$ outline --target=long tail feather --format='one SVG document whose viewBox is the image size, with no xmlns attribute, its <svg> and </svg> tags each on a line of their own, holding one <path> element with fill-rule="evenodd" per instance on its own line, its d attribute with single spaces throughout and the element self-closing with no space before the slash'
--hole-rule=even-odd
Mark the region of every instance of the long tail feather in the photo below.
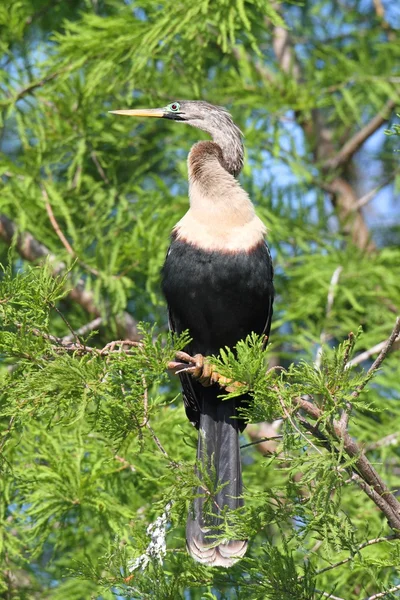
<svg viewBox="0 0 400 600">
<path fill-rule="evenodd" d="M 232 510 L 243 506 L 241 465 L 239 444 L 240 420 L 236 419 L 236 400 L 221 401 L 217 397 L 221 390 L 212 388 L 201 388 L 201 404 L 197 456 L 197 464 L 201 466 L 195 471 L 205 485 L 197 487 L 197 495 L 188 516 L 186 532 L 187 547 L 189 552 L 194 559 L 206 565 L 230 567 L 245 554 L 248 540 L 235 540 L 217 541 L 216 535 L 220 534 L 219 527 L 222 520 L 220 515 L 226 506 Z M 214 479 L 216 491 L 215 495 L 207 487 L 207 480 Z"/>
</svg>

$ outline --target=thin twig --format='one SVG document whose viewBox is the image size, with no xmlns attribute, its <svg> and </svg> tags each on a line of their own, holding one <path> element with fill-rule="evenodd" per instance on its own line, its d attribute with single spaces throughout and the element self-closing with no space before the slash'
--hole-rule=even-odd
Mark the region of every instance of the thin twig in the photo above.
<svg viewBox="0 0 400 600">
<path fill-rule="evenodd" d="M 367 444 L 364 449 L 367 451 L 378 449 L 378 448 L 392 445 L 396 445 L 397 447 L 399 440 L 400 442 L 400 431 L 399 431 L 388 435 L 381 439 L 375 442 Z"/>
<path fill-rule="evenodd" d="M 93 161 L 100 176 L 107 185 L 111 184 L 110 183 L 97 157 L 97 153 L 93 150 L 90 154 L 92 161 Z"/>
<path fill-rule="evenodd" d="M 377 600 L 386 596 L 389 594 L 393 593 L 400 590 L 400 584 L 399 584 L 383 592 L 380 592 L 364 599 L 367 600 Z"/>
<path fill-rule="evenodd" d="M 374 117 L 359 131 L 349 140 L 344 145 L 340 151 L 334 156 L 327 159 L 322 166 L 324 170 L 334 170 L 341 166 L 350 160 L 351 158 L 370 136 L 382 126 L 388 119 L 388 114 L 397 105 L 393 100 L 389 100 L 381 112 Z"/>
<path fill-rule="evenodd" d="M 5 444 L 11 433 L 12 428 L 15 420 L 15 416 L 11 416 L 7 429 L 3 433 L 3 437 L 0 443 L 0 452 L 2 451 L 5 445 Z"/>
<path fill-rule="evenodd" d="M 329 593 L 325 592 L 315 589 L 315 592 L 321 594 L 325 597 L 330 599 L 331 600 L 346 600 L 342 598 Z"/>
<path fill-rule="evenodd" d="M 99 276 L 99 271 L 91 267 L 81 260 L 79 258 L 77 254 L 69 243 L 62 231 L 55 217 L 52 209 L 47 191 L 42 183 L 41 188 L 43 197 L 45 201 L 45 207 L 51 223 L 52 227 L 69 254 L 74 258 L 76 258 L 81 266 L 85 268 L 87 271 L 96 276 Z"/>
<path fill-rule="evenodd" d="M 342 411 L 341 416 L 339 420 L 339 425 L 344 432 L 347 429 L 349 420 L 352 410 L 352 403 L 346 400 L 344 409 Z M 349 360 L 350 353 L 354 347 L 355 340 L 355 336 L 353 332 L 350 332 L 348 336 L 348 342 L 345 351 L 343 359 L 343 364 L 345 370 Z"/>
<path fill-rule="evenodd" d="M 386 179 L 380 184 L 374 188 L 358 199 L 354 205 L 351 210 L 356 211 L 363 207 L 367 204 L 375 197 L 377 193 L 393 181 L 397 173 L 395 171 L 390 177 Z"/>
<path fill-rule="evenodd" d="M 369 359 L 373 356 L 381 351 L 385 346 L 388 340 L 385 340 L 365 351 L 361 353 L 354 358 L 349 361 L 347 368 L 360 364 L 365 361 Z M 394 341 L 394 343 L 400 343 L 400 336 L 396 336 L 398 337 Z"/>
<path fill-rule="evenodd" d="M 75 258 L 76 254 L 61 230 L 55 217 L 50 203 L 48 194 L 43 184 L 41 184 L 42 195 L 45 201 L 45 205 L 46 211 L 48 215 L 52 226 L 57 235 L 69 254 Z"/>
<path fill-rule="evenodd" d="M 328 291 L 326 308 L 325 313 L 325 317 L 327 321 L 330 316 L 333 308 L 336 287 L 339 281 L 340 275 L 343 269 L 343 267 L 339 265 L 335 270 L 332 275 L 330 282 Z M 315 366 L 318 370 L 320 368 L 322 359 L 323 346 L 329 338 L 326 333 L 323 329 L 320 336 L 320 345 L 316 353 Z"/>
<path fill-rule="evenodd" d="M 61 318 L 67 327 L 71 334 L 75 340 L 75 342 L 79 344 L 84 347 L 85 347 L 85 345 L 80 339 L 78 335 L 74 330 L 66 318 L 56 305 L 52 304 L 52 307 L 57 313 Z"/>
<path fill-rule="evenodd" d="M 64 342 L 71 342 L 77 336 L 83 336 L 97 329 L 101 324 L 103 320 L 102 317 L 98 317 L 74 331 L 74 334 L 68 335 L 63 337 L 62 340 Z"/>
<path fill-rule="evenodd" d="M 144 415 L 142 423 L 138 426 L 141 428 L 147 425 L 148 419 L 148 391 L 147 382 L 145 378 L 144 374 L 142 374 L 143 392 L 143 401 Z"/>
<path fill-rule="evenodd" d="M 149 422 L 150 421 L 147 421 L 146 426 L 149 430 L 157 446 L 165 457 L 166 457 L 174 467 L 178 466 L 176 462 L 170 459 L 169 455 L 168 454 L 162 445 L 159 439 L 152 428 Z"/>
<path fill-rule="evenodd" d="M 94 354 L 102 357 L 106 357 L 112 354 L 121 353 L 121 350 L 126 346 L 129 348 L 143 348 L 143 344 L 140 342 L 129 340 L 116 340 L 108 343 L 101 349 L 83 344 L 78 337 L 75 342 L 70 341 L 65 338 L 60 338 L 43 332 L 36 328 L 30 328 L 29 332 L 38 337 L 48 340 L 52 345 L 52 349 L 55 351 L 77 352 L 83 354 Z M 124 349 L 124 355 L 128 356 L 132 355 L 132 351 L 128 349 Z M 20 329 L 23 327 L 21 323 L 15 323 L 16 327 Z M 74 331 L 74 337 L 78 333 Z"/>
<path fill-rule="evenodd" d="M 133 472 L 136 472 L 136 468 L 131 464 L 124 458 L 118 455 L 115 455 L 114 458 L 123 465 L 123 469 L 128 468 Z"/>
<path fill-rule="evenodd" d="M 369 546 L 380 543 L 386 542 L 397 539 L 395 535 L 391 535 L 389 536 L 381 537 L 370 540 L 359 545 L 356 550 L 357 553 L 363 549 Z M 336 568 L 345 564 L 351 561 L 355 560 L 355 554 L 342 560 L 330 565 L 315 572 L 314 575 L 316 576 Z"/>
<path fill-rule="evenodd" d="M 283 437 L 283 435 L 279 435 L 275 436 L 269 437 L 264 437 L 252 442 L 241 445 L 240 448 L 242 449 L 259 444 L 267 441 L 271 441 L 284 438 Z"/>
<path fill-rule="evenodd" d="M 357 398 L 361 392 L 381 365 L 385 359 L 393 345 L 400 333 L 400 317 L 397 317 L 395 325 L 390 336 L 384 344 L 378 356 L 367 372 L 367 376 L 365 379 L 357 388 L 352 394 L 352 398 Z"/>
<path fill-rule="evenodd" d="M 321 455 L 322 455 L 322 453 L 320 449 L 316 447 L 310 439 L 306 437 L 304 433 L 300 430 L 294 422 L 289 412 L 286 407 L 279 391 L 279 387 L 275 386 L 273 388 L 276 392 L 281 406 L 286 418 L 288 419 L 292 426 L 299 434 L 302 437 L 306 440 L 307 444 L 310 444 L 312 448 L 313 447 L 315 451 Z"/>
</svg>

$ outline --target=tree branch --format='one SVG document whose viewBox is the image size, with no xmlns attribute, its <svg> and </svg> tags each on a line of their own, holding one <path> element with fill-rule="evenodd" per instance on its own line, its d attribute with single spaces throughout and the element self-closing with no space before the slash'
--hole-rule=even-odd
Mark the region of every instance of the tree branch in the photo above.
<svg viewBox="0 0 400 600">
<path fill-rule="evenodd" d="M 370 540 L 361 544 L 357 548 L 357 553 L 363 549 L 372 545 L 397 539 L 396 535 L 391 535 L 389 536 L 381 537 Z M 355 554 L 342 560 L 316 571 L 314 575 L 317 576 L 331 570 L 343 565 L 355 559 Z"/>
<path fill-rule="evenodd" d="M 58 276 L 66 270 L 66 265 L 63 261 L 58 261 L 55 255 L 44 245 L 37 240 L 28 232 L 20 233 L 16 224 L 4 214 L 0 214 L 0 237 L 9 245 L 15 244 L 16 249 L 22 258 L 30 262 L 35 262 L 41 259 L 47 258 L 51 264 L 54 277 Z M 100 310 L 95 301 L 94 294 L 86 290 L 84 280 L 80 279 L 68 293 L 69 298 L 84 308 L 90 314 L 100 317 Z M 128 338 L 132 340 L 138 340 L 139 336 L 136 322 L 129 313 L 123 312 L 120 318 L 117 318 L 118 324 L 121 329 Z"/>
<path fill-rule="evenodd" d="M 332 419 L 324 424 L 330 433 L 339 441 L 348 456 L 355 459 L 354 468 L 355 472 L 352 477 L 386 517 L 390 526 L 400 533 L 400 504 L 396 498 L 390 491 L 380 476 L 368 460 L 362 450 L 347 432 L 343 422 Z M 357 397 L 387 356 L 400 330 L 400 317 L 397 321 L 392 332 L 375 361 L 368 371 L 366 380 L 353 391 L 353 398 Z M 176 354 L 179 362 L 173 361 L 168 365 L 175 373 L 183 370 L 201 381 L 203 374 L 199 373 L 198 360 L 182 352 Z M 320 421 L 323 416 L 323 410 L 306 398 L 297 396 L 291 399 L 293 405 L 307 413 L 311 418 Z M 241 387 L 244 383 L 228 380 L 213 371 L 213 381 L 229 391 Z M 279 388 L 274 386 L 284 413 L 284 418 L 288 418 L 292 422 L 290 414 L 282 404 L 282 399 L 279 394 Z M 308 429 L 320 440 L 320 432 L 306 421 Z"/>
<path fill-rule="evenodd" d="M 334 300 L 336 287 L 339 281 L 340 275 L 343 269 L 343 266 L 338 266 L 333 273 L 330 282 L 328 291 L 326 308 L 325 315 L 327 320 L 330 316 L 332 311 Z M 322 346 L 326 342 L 328 338 L 325 331 L 322 329 L 320 336 L 320 345 L 316 354 L 315 365 L 317 369 L 321 366 L 322 354 Z"/>
<path fill-rule="evenodd" d="M 339 152 L 334 156 L 329 158 L 323 163 L 322 168 L 325 170 L 334 170 L 348 162 L 352 157 L 372 134 L 376 132 L 388 119 L 388 112 L 392 111 L 397 104 L 392 100 L 389 100 L 381 113 L 379 113 L 351 138 L 347 141 Z"/>
<path fill-rule="evenodd" d="M 380 598 L 382 598 L 399 590 L 400 590 L 400 585 L 397 585 L 383 592 L 378 593 L 373 595 L 366 598 L 364 599 L 367 600 L 377 600 Z"/>
<path fill-rule="evenodd" d="M 360 363 L 369 358 L 374 354 L 379 353 L 378 357 L 367 372 L 372 375 L 380 366 L 393 346 L 395 342 L 400 341 L 400 317 L 398 317 L 393 330 L 388 340 L 384 341 L 361 354 L 348 362 L 347 367 L 348 368 Z"/>
</svg>

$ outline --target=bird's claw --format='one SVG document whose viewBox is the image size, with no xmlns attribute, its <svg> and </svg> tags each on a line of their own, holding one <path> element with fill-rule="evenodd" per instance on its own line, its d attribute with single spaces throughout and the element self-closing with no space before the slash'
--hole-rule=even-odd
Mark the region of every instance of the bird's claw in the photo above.
<svg viewBox="0 0 400 600">
<path fill-rule="evenodd" d="M 227 378 L 222 376 L 218 371 L 216 371 L 214 366 L 208 362 L 206 358 L 201 354 L 197 354 L 193 357 L 195 360 L 195 369 L 192 375 L 198 382 L 205 387 L 209 387 L 217 383 L 220 385 L 225 386 L 227 385 L 232 381 Z"/>
</svg>

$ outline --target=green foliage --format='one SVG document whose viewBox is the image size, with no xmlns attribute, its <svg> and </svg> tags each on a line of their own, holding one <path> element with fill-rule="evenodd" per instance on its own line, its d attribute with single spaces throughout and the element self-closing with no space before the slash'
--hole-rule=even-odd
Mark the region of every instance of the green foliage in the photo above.
<svg viewBox="0 0 400 600">
<path fill-rule="evenodd" d="M 348 360 L 389 337 L 400 298 L 398 216 L 390 185 L 385 187 L 382 205 L 390 206 L 390 218 L 371 225 L 377 247 L 368 253 L 349 239 L 357 211 L 345 214 L 323 192 L 338 174 L 325 168 L 325 142 L 336 152 L 390 101 L 399 103 L 398 68 L 400 57 L 395 10 L 387 3 L 383 18 L 366 2 L 278 3 L 267 0 L 232 0 L 164 2 L 5 0 L 0 5 L 0 241 L 0 472 L 0 596 L 14 600 L 165 599 L 315 600 L 330 595 L 356 600 L 397 586 L 400 545 L 397 538 L 361 546 L 392 533 L 383 515 L 352 479 L 358 457 L 349 455 L 332 427 L 352 402 L 348 431 L 392 491 L 399 488 L 400 377 L 397 350 L 388 355 L 379 371 L 367 374 L 372 357 L 349 370 Z M 222 375 L 243 385 L 230 393 L 231 397 L 247 390 L 252 397 L 242 414 L 251 423 L 276 421 L 267 448 L 245 432 L 242 438 L 246 507 L 226 516 L 219 535 L 249 537 L 249 554 L 230 570 L 210 569 L 195 563 L 185 552 L 184 530 L 186 516 L 197 482 L 193 467 L 197 434 L 184 415 L 177 378 L 166 374 L 166 365 L 190 338 L 167 335 L 167 312 L 160 291 L 160 270 L 167 250 L 169 231 L 188 208 L 185 158 L 191 144 L 205 134 L 175 123 L 118 119 L 106 113 L 110 109 L 164 105 L 177 98 L 203 99 L 229 107 L 245 136 L 247 157 L 241 180 L 266 224 L 274 260 L 276 296 L 272 333 L 266 349 L 262 338 L 252 335 L 232 349 L 225 348 L 211 361 Z M 362 150 L 339 174 L 362 193 L 382 180 L 398 178 L 397 123 L 383 134 L 379 129 L 373 150 Z M 47 262 L 29 261 L 20 237 L 8 238 L 2 215 L 14 221 L 20 234 L 27 231 L 49 250 Z M 141 345 L 107 344 L 123 335 L 124 310 L 140 325 Z M 152 534 L 166 513 L 166 552 L 150 555 Z M 288 31 L 294 53 L 285 64 L 275 56 Z M 321 414 L 314 420 L 294 402 L 299 397 L 310 399 Z M 102 317 L 95 330 L 72 334 L 95 317 Z M 68 292 L 85 287 L 86 304 Z M 369 222 L 378 218 L 379 203 L 374 203 Z M 334 286 L 331 279 L 340 266 L 341 272 Z"/>
</svg>

